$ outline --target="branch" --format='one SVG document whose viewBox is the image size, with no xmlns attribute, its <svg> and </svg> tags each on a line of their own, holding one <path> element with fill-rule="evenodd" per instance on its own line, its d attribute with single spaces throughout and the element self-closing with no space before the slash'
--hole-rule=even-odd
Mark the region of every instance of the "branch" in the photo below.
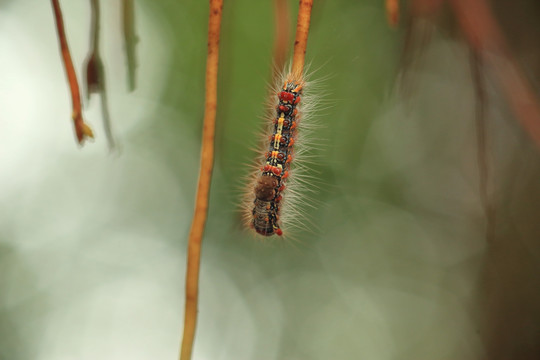
<svg viewBox="0 0 540 360">
<path fill-rule="evenodd" d="M 385 0 L 385 7 L 386 11 L 387 21 L 390 27 L 394 28 L 398 26 L 399 22 L 399 15 L 400 11 L 399 4 L 399 0 Z"/>
<path fill-rule="evenodd" d="M 53 8 L 60 45 L 64 66 L 69 83 L 72 100 L 72 106 L 73 108 L 72 117 L 78 142 L 82 144 L 87 136 L 93 139 L 93 133 L 91 129 L 84 121 L 82 117 L 82 109 L 80 97 L 80 92 L 78 83 L 68 46 L 65 33 L 61 9 L 58 0 L 51 0 Z"/>
<path fill-rule="evenodd" d="M 274 84 L 277 78 L 283 70 L 285 63 L 289 44 L 290 22 L 290 17 L 288 5 L 286 0 L 274 0 L 275 27 L 274 52 L 273 59 L 274 63 L 273 80 L 270 84 Z"/>
<path fill-rule="evenodd" d="M 86 88 L 87 98 L 89 99 L 91 93 L 100 93 L 103 124 L 109 148 L 112 151 L 115 147 L 115 142 L 112 130 L 107 97 L 105 71 L 99 50 L 100 30 L 100 13 L 99 0 L 90 0 L 91 4 L 91 29 L 90 50 L 86 60 Z"/>
<path fill-rule="evenodd" d="M 495 209 L 490 198 L 489 185 L 490 184 L 489 173 L 487 131 L 486 121 L 487 95 L 485 89 L 485 80 L 482 72 L 483 64 L 481 57 L 477 50 L 471 47 L 470 52 L 471 52 L 470 61 L 472 73 L 472 77 L 475 90 L 476 100 L 475 118 L 477 138 L 477 158 L 479 173 L 479 184 L 480 200 L 483 208 L 486 221 L 486 230 L 485 234 L 487 243 L 490 244 L 494 241 L 495 228 Z"/>
<path fill-rule="evenodd" d="M 123 0 L 122 4 L 123 22 L 124 46 L 126 57 L 128 76 L 128 87 L 129 91 L 134 91 L 136 84 L 136 70 L 137 64 L 135 50 L 136 45 L 138 41 L 138 37 L 135 33 L 135 18 L 133 0 Z"/>
<path fill-rule="evenodd" d="M 209 192 L 213 165 L 214 149 L 215 122 L 217 103 L 217 82 L 220 28 L 223 0 L 210 0 L 210 7 L 208 37 L 208 48 L 206 72 L 206 88 L 205 111 L 203 127 L 201 161 L 194 216 L 189 235 L 186 280 L 184 330 L 180 356 L 180 360 L 187 360 L 191 359 L 192 350 L 197 318 L 198 290 L 201 244 L 207 215 Z"/>
</svg>

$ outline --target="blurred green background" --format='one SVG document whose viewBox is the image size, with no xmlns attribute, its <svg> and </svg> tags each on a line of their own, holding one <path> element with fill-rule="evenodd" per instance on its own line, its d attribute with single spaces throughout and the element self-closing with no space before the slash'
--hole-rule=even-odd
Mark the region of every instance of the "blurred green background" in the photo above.
<svg viewBox="0 0 540 360">
<path fill-rule="evenodd" d="M 321 104 L 313 120 L 322 125 L 313 132 L 313 174 L 317 179 L 316 207 L 305 209 L 310 231 L 298 231 L 293 242 L 280 239 L 262 243 L 243 230 L 238 206 L 250 167 L 264 115 L 273 44 L 273 7 L 271 1 L 225 1 L 222 28 L 215 168 L 202 258 L 199 317 L 193 360 L 444 359 L 534 359 L 540 352 L 539 212 L 540 196 L 538 151 L 518 126 L 497 87 L 487 78 L 490 194 L 496 208 L 495 241 L 486 243 L 486 223 L 479 193 L 474 94 L 467 45 L 426 22 L 433 35 L 410 67 L 401 93 L 395 87 L 404 31 L 387 27 L 382 0 L 315 1 L 307 57 L 314 80 L 323 78 L 315 95 Z M 183 325 L 185 255 L 197 181 L 203 107 L 208 5 L 206 1 L 138 0 L 135 7 L 138 42 L 137 90 L 128 94 L 122 39 L 120 1 L 102 2 L 102 52 L 107 78 L 111 118 L 119 149 L 108 153 L 97 95 L 85 106 L 85 118 L 93 128 L 97 139 L 78 149 L 70 122 L 71 106 L 49 1 L 0 1 L 0 360 L 127 359 L 176 359 Z M 68 39 L 80 80 L 89 42 L 90 1 L 62 1 Z M 291 19 L 296 19 L 297 1 L 290 1 Z"/>
</svg>

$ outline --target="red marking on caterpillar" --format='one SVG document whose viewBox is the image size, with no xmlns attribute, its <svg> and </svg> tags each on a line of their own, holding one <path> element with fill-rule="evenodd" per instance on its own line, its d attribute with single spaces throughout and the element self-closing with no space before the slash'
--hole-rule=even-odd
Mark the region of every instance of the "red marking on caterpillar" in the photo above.
<svg viewBox="0 0 540 360">
<path fill-rule="evenodd" d="M 292 89 L 289 89 L 289 91 L 281 91 L 278 96 L 281 102 L 291 102 L 295 99 L 296 95 L 291 92 Z M 285 106 L 281 104 L 280 104 L 280 106 Z M 285 85 L 284 88 L 286 87 Z M 295 83 L 294 85 L 296 85 Z"/>
</svg>

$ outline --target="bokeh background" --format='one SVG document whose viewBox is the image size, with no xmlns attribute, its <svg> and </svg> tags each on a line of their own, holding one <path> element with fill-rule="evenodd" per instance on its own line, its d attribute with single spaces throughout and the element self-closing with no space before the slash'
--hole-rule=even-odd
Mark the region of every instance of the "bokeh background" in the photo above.
<svg viewBox="0 0 540 360">
<path fill-rule="evenodd" d="M 242 229 L 238 205 L 257 141 L 253 135 L 261 128 L 270 74 L 273 39 L 273 9 L 271 1 L 226 0 L 222 28 L 215 168 L 202 259 L 199 315 L 194 360 L 443 359 L 540 359 L 540 181 L 540 153 L 514 117 L 497 83 L 486 72 L 488 192 L 496 213 L 492 222 L 487 224 L 479 188 L 475 110 L 478 105 L 471 75 L 470 53 L 448 15 L 441 20 L 421 21 L 415 31 L 420 35 L 409 50 L 406 77 L 399 77 L 405 27 L 394 31 L 386 25 L 383 1 L 315 1 L 307 56 L 315 79 L 323 79 L 316 94 L 322 105 L 314 120 L 323 125 L 313 133 L 316 207 L 305 207 L 307 231 L 297 232 L 294 240 L 261 242 Z M 0 360 L 129 359 L 176 359 L 183 325 L 185 257 L 197 179 L 203 106 L 208 2 L 204 1 L 136 0 L 138 44 L 137 89 L 128 93 L 122 38 L 120 1 L 102 1 L 102 56 L 105 64 L 112 126 L 119 148 L 109 153 L 102 126 L 98 95 L 85 102 L 85 115 L 97 138 L 81 148 L 76 145 L 70 120 L 71 106 L 49 1 L 0 0 Z M 533 85 L 540 75 L 539 8 L 535 1 L 494 2 L 496 13 Z M 68 39 L 80 80 L 89 43 L 90 1 L 61 1 Z M 294 20 L 298 2 L 289 2 Z"/>
</svg>

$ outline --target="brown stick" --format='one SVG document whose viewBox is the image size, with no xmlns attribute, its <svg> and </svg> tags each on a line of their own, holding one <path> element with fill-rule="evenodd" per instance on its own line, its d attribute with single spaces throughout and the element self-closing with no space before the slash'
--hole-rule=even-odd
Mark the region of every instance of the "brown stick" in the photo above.
<svg viewBox="0 0 540 360">
<path fill-rule="evenodd" d="M 294 46 L 294 50 L 292 66 L 292 73 L 293 77 L 300 79 L 303 73 L 305 60 L 305 56 L 307 45 L 312 5 L 313 5 L 313 0 L 300 0 L 298 16 L 297 20 L 296 37 Z"/>
<path fill-rule="evenodd" d="M 485 236 L 487 244 L 492 244 L 494 239 L 495 213 L 495 209 L 490 198 L 489 185 L 488 147 L 487 138 L 486 110 L 487 106 L 487 95 L 485 91 L 485 80 L 483 74 L 483 62 L 480 54 L 475 48 L 471 47 L 470 50 L 471 54 L 470 61 L 476 98 L 476 109 L 475 113 L 477 140 L 477 158 L 479 173 L 479 186 L 480 198 L 486 221 L 486 227 Z"/>
<path fill-rule="evenodd" d="M 107 97 L 105 70 L 100 54 L 99 48 L 100 38 L 100 11 L 99 0 L 90 0 L 91 6 L 91 27 L 90 50 L 86 62 L 86 91 L 88 100 L 92 93 L 100 93 L 103 124 L 109 148 L 112 151 L 115 147 L 115 141 L 113 136 Z"/>
<path fill-rule="evenodd" d="M 290 17 L 288 5 L 286 0 L 274 0 L 275 26 L 274 53 L 274 67 L 272 84 L 274 84 L 276 79 L 284 68 L 287 55 L 287 51 L 289 46 L 290 22 Z"/>
<path fill-rule="evenodd" d="M 91 25 L 90 50 L 86 61 L 86 85 L 87 99 L 89 99 L 91 94 L 101 92 L 104 86 L 103 85 L 102 77 L 103 73 L 103 66 L 99 50 L 100 26 L 100 9 L 98 0 L 90 0 L 91 6 Z"/>
<path fill-rule="evenodd" d="M 191 359 L 192 350 L 197 318 L 198 290 L 201 245 L 207 214 L 209 192 L 213 165 L 214 149 L 215 120 L 217 104 L 217 82 L 220 28 L 223 0 L 210 0 L 210 7 L 208 37 L 208 48 L 206 72 L 206 90 L 205 111 L 203 129 L 201 162 L 194 217 L 189 236 L 186 281 L 186 292 L 184 324 L 184 330 L 180 356 L 180 360 L 187 360 Z"/>
<path fill-rule="evenodd" d="M 72 117 L 78 142 L 82 144 L 87 136 L 93 139 L 93 134 L 91 129 L 84 121 L 82 117 L 82 110 L 79 87 L 76 75 L 69 50 L 65 34 L 62 14 L 58 0 L 51 0 L 54 12 L 56 24 L 64 66 L 69 83 L 72 100 L 72 106 L 73 108 Z"/>
<path fill-rule="evenodd" d="M 386 11 L 387 21 L 390 27 L 394 28 L 398 26 L 399 20 L 399 0 L 385 0 L 385 7 Z"/>
<path fill-rule="evenodd" d="M 135 48 L 138 41 L 138 38 L 135 32 L 135 13 L 133 0 L 122 0 L 123 23 L 124 45 L 126 56 L 128 79 L 128 87 L 129 91 L 134 91 L 136 84 L 136 70 L 137 64 Z"/>
</svg>

